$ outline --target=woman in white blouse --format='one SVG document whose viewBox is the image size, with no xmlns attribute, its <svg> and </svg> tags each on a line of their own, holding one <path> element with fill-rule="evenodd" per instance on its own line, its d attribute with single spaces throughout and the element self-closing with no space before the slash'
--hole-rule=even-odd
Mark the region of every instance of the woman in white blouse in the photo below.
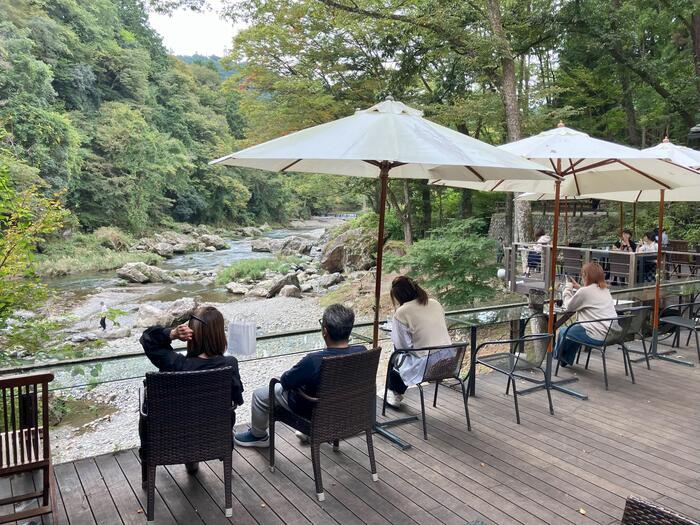
<svg viewBox="0 0 700 525">
<path fill-rule="evenodd" d="M 416 349 L 452 344 L 448 332 L 443 309 L 439 302 L 428 297 L 427 293 L 412 279 L 406 276 L 398 276 L 393 280 L 390 295 L 396 309 L 392 325 L 392 342 L 395 349 Z M 417 384 L 421 380 L 426 362 L 427 356 L 420 353 L 409 353 L 400 357 L 400 363 L 390 363 L 388 375 L 389 388 L 386 403 L 395 408 L 399 408 L 404 394 L 408 386 Z"/>
</svg>

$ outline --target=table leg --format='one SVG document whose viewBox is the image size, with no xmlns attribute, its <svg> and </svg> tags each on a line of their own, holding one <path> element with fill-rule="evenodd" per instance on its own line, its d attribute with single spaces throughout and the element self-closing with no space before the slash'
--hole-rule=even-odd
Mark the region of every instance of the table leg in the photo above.
<svg viewBox="0 0 700 525">
<path fill-rule="evenodd" d="M 476 355 L 477 341 L 477 327 L 473 325 L 470 329 L 470 382 L 468 386 L 468 396 L 475 396 Z"/>
</svg>

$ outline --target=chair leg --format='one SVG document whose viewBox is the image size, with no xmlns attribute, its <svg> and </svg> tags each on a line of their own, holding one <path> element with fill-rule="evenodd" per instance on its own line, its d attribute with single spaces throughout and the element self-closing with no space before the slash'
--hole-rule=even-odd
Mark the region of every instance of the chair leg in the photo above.
<svg viewBox="0 0 700 525">
<path fill-rule="evenodd" d="M 606 363 L 605 350 L 602 350 L 601 353 L 602 362 L 604 375 L 605 386 L 606 392 L 609 388 L 608 387 L 608 380 Z"/>
<path fill-rule="evenodd" d="M 311 457 L 315 483 L 316 489 L 316 495 L 319 502 L 325 501 L 325 494 L 323 489 L 321 468 L 320 465 L 320 443 L 315 442 L 311 442 Z"/>
<path fill-rule="evenodd" d="M 435 386 L 434 399 L 433 403 L 433 407 L 436 407 L 437 400 L 438 394 L 438 389 L 441 381 L 436 381 Z"/>
<path fill-rule="evenodd" d="M 698 354 L 698 358 L 700 361 L 700 340 L 698 336 L 697 330 L 694 329 L 693 331 L 695 336 L 696 342 L 696 349 Z"/>
<path fill-rule="evenodd" d="M 385 381 L 385 386 L 383 399 L 382 410 L 382 415 L 385 416 L 386 414 L 387 398 L 389 382 L 389 375 L 391 368 L 391 362 L 389 365 L 389 370 L 388 368 L 387 373 Z"/>
<path fill-rule="evenodd" d="M 224 457 L 223 462 L 224 474 L 225 496 L 225 517 L 232 517 L 233 513 L 232 512 L 232 451 Z"/>
<path fill-rule="evenodd" d="M 587 347 L 588 351 L 588 353 L 585 365 L 585 369 L 587 370 L 589 366 L 589 363 L 592 352 L 592 349 L 589 347 Z"/>
<path fill-rule="evenodd" d="M 155 489 L 156 466 L 154 465 L 147 465 L 147 522 L 154 522 Z"/>
<path fill-rule="evenodd" d="M 555 371 L 554 375 L 557 376 L 558 376 L 558 373 L 560 365 L 560 361 L 561 360 L 557 359 Z"/>
<path fill-rule="evenodd" d="M 337 439 L 335 440 L 333 440 L 333 450 L 334 452 L 338 452 L 340 450 L 339 445 L 339 440 Z"/>
<path fill-rule="evenodd" d="M 505 396 L 509 395 L 510 389 L 510 381 L 511 383 L 510 376 L 507 382 L 507 386 Z"/>
<path fill-rule="evenodd" d="M 51 498 L 50 497 L 51 468 L 50 465 L 48 465 L 42 469 L 42 482 L 43 486 L 42 495 L 42 506 L 49 506 Z M 52 519 L 55 521 L 56 517 L 52 515 Z"/>
<path fill-rule="evenodd" d="M 518 408 L 517 391 L 515 381 L 515 380 L 512 376 L 508 376 L 512 382 L 513 386 L 513 396 L 515 408 L 516 416 L 516 420 L 517 424 L 520 424 L 519 407 Z"/>
<path fill-rule="evenodd" d="M 275 472 L 275 424 L 275 418 L 271 416 L 269 419 L 269 466 L 270 472 Z"/>
<path fill-rule="evenodd" d="M 368 450 L 368 455 L 370 463 L 370 468 L 372 476 L 373 481 L 378 481 L 378 475 L 376 467 L 375 457 L 373 443 L 372 430 L 368 429 L 365 433 L 366 433 L 366 438 Z"/>
<path fill-rule="evenodd" d="M 466 416 L 468 431 L 471 431 L 470 417 L 469 413 L 468 404 L 468 397 L 464 381 L 458 379 L 459 382 L 461 387 Z"/>
<path fill-rule="evenodd" d="M 579 364 L 579 362 L 581 351 L 581 346 L 578 347 L 575 363 L 578 364 Z"/>
<path fill-rule="evenodd" d="M 626 352 L 624 346 L 625 345 L 620 345 L 623 353 L 623 361 L 625 373 L 625 377 L 629 375 L 628 370 L 628 362 L 626 356 Z"/>
<path fill-rule="evenodd" d="M 143 448 L 139 448 L 139 455 L 141 462 L 142 484 L 142 488 L 147 489 L 147 465 L 146 456 L 144 452 L 143 453 Z"/>
<path fill-rule="evenodd" d="M 689 330 L 688 336 L 686 341 L 686 345 L 684 346 L 689 346 L 691 338 L 693 335 L 694 330 L 690 329 L 692 330 Z"/>
<path fill-rule="evenodd" d="M 622 347 L 623 353 L 623 359 L 626 363 L 628 368 L 629 368 L 629 373 L 632 384 L 636 384 L 634 375 L 632 367 L 632 363 L 630 357 L 629 352 L 626 346 L 623 343 Z"/>
<path fill-rule="evenodd" d="M 545 388 L 547 393 L 548 401 L 549 405 L 550 415 L 554 415 L 554 411 L 551 393 L 551 390 L 549 382 L 545 376 Z"/>
<path fill-rule="evenodd" d="M 417 385 L 419 390 L 420 396 L 421 408 L 422 422 L 424 438 L 426 441 L 428 438 L 427 434 L 426 419 L 424 401 L 424 393 L 422 385 Z"/>
<path fill-rule="evenodd" d="M 644 356 L 648 370 L 651 370 L 650 363 L 647 346 L 645 341 L 643 336 L 641 340 L 644 354 Z"/>
</svg>

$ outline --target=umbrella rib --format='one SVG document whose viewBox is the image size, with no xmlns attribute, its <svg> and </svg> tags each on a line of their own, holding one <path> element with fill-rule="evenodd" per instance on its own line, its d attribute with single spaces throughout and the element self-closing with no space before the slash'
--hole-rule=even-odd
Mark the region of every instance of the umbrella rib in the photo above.
<svg viewBox="0 0 700 525">
<path fill-rule="evenodd" d="M 679 164 L 667 159 L 659 159 L 670 164 L 674 166 L 679 167 L 688 171 L 689 171 L 694 174 L 699 174 L 700 172 L 700 171 L 697 170 L 690 167 Z"/>
<path fill-rule="evenodd" d="M 579 173 L 588 170 L 594 169 L 603 166 L 611 164 L 617 161 L 615 159 L 607 159 L 585 166 L 578 170 Z M 564 175 L 568 174 L 572 172 L 576 165 L 574 164 L 563 173 Z"/>
<path fill-rule="evenodd" d="M 580 196 L 581 194 L 580 188 L 578 180 L 576 171 L 571 159 L 569 159 L 570 167 L 571 172 L 573 173 L 574 181 L 576 186 L 577 196 Z"/>
<path fill-rule="evenodd" d="M 485 182 L 485 180 L 473 167 L 469 166 L 464 166 L 464 167 L 477 177 L 480 182 Z"/>
<path fill-rule="evenodd" d="M 640 196 L 641 198 L 642 190 L 640 190 L 637 195 L 637 197 L 636 197 L 634 202 L 636 203 L 639 202 Z"/>
<path fill-rule="evenodd" d="M 640 170 L 617 158 L 617 162 L 631 170 L 647 178 L 666 189 L 670 189 L 672 188 L 668 185 Z"/>
<path fill-rule="evenodd" d="M 545 170 L 536 170 L 539 172 L 555 179 L 555 180 L 560 178 L 559 175 L 551 173 Z"/>
<path fill-rule="evenodd" d="M 498 181 L 489 191 L 493 192 L 494 191 L 495 191 L 497 187 L 501 185 L 504 181 L 503 179 L 502 179 Z"/>
<path fill-rule="evenodd" d="M 293 166 L 301 161 L 303 159 L 298 159 L 294 161 L 280 170 L 280 172 L 286 172 L 287 169 Z"/>
</svg>

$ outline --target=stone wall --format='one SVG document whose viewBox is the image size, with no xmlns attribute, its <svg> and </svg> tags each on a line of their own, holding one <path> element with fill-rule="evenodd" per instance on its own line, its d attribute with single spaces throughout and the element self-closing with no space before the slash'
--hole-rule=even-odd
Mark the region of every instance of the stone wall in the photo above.
<svg viewBox="0 0 700 525">
<path fill-rule="evenodd" d="M 569 214 L 568 221 L 568 242 L 588 242 L 592 239 L 597 239 L 615 236 L 617 229 L 612 223 L 616 218 L 610 217 L 604 212 L 587 212 L 582 216 L 578 215 L 574 217 Z M 499 237 L 505 237 L 505 213 L 494 213 L 491 218 L 489 236 L 495 239 Z M 550 212 L 543 216 L 541 212 L 533 212 L 533 227 L 535 231 L 540 227 L 544 228 L 547 233 L 551 235 L 553 227 L 553 216 Z M 559 224 L 560 233 L 559 237 L 562 242 L 565 238 L 565 216 L 561 214 Z"/>
</svg>

